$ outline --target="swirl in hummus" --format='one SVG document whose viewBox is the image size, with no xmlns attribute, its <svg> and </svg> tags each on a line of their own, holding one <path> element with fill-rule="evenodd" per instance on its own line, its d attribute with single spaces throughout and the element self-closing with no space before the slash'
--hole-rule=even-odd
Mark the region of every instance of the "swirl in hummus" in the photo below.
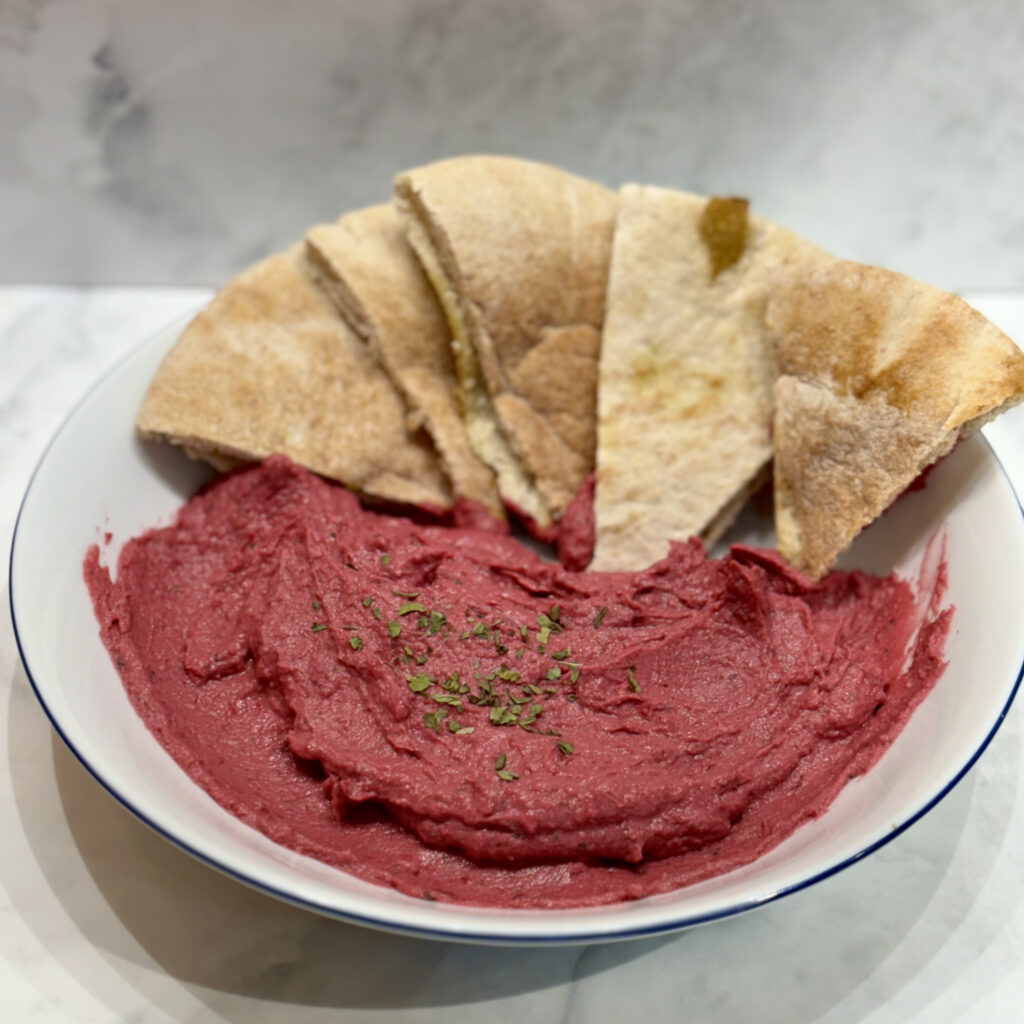
<svg viewBox="0 0 1024 1024">
<path fill-rule="evenodd" d="M 275 840 L 361 877 L 417 896 L 478 905 L 540 908 L 602 904 L 671 890 L 752 861 L 826 809 L 849 779 L 866 771 L 879 758 L 941 673 L 951 609 L 940 609 L 944 572 L 934 592 L 919 595 L 903 580 L 838 571 L 813 584 L 766 551 L 741 546 L 712 561 L 696 542 L 673 545 L 668 557 L 637 573 L 575 573 L 543 560 L 511 538 L 485 530 L 427 525 L 362 509 L 352 494 L 277 456 L 219 479 L 187 504 L 173 524 L 126 543 L 113 580 L 93 547 L 84 567 L 104 639 L 139 715 L 180 766 L 222 806 Z"/>
</svg>

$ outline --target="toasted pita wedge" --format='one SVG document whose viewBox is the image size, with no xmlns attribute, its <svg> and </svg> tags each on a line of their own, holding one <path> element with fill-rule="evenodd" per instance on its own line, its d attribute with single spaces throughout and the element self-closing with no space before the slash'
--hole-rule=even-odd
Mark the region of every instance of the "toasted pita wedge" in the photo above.
<svg viewBox="0 0 1024 1024">
<path fill-rule="evenodd" d="M 709 546 L 729 525 L 748 496 L 766 478 L 771 453 L 772 387 L 776 371 L 763 326 L 769 271 L 784 259 L 809 258 L 819 250 L 781 227 L 749 214 L 744 199 L 715 199 L 651 186 L 624 185 L 614 240 L 599 377 L 597 476 L 595 496 L 596 547 L 592 567 L 601 570 L 636 570 L 666 555 L 670 541 L 698 536 Z"/>
<path fill-rule="evenodd" d="M 384 204 L 346 214 L 333 224 L 317 225 L 306 234 L 306 250 L 320 285 L 352 329 L 363 338 L 403 394 L 409 406 L 431 436 L 455 494 L 481 503 L 494 517 L 505 519 L 493 472 L 472 450 L 459 410 L 448 325 L 437 298 L 407 242 L 402 222 L 392 204 Z"/>
<path fill-rule="evenodd" d="M 926 467 L 951 449 L 957 440 L 1024 397 L 1024 355 L 1011 340 L 960 298 L 887 270 L 825 258 L 815 263 L 784 267 L 773 283 L 766 319 L 776 350 L 780 375 L 775 387 L 775 513 L 779 550 L 789 562 L 815 579 L 824 573 L 864 527 L 877 517 Z"/>
<path fill-rule="evenodd" d="M 384 371 L 313 283 L 300 245 L 250 267 L 224 287 L 188 327 L 162 363 L 149 388 L 136 422 L 143 437 L 171 441 L 222 468 L 231 462 L 259 459 L 278 452 L 371 498 L 430 507 L 449 507 L 452 498 L 431 444 L 407 429 L 405 405 Z"/>
<path fill-rule="evenodd" d="M 495 470 L 503 499 L 544 527 L 557 520 L 593 466 L 596 376 L 612 230 L 617 202 L 615 194 L 594 183 L 542 164 L 504 157 L 472 156 L 443 161 L 399 175 L 395 183 L 396 204 L 405 218 L 409 240 L 439 296 L 450 323 L 463 413 L 474 450 Z"/>
</svg>

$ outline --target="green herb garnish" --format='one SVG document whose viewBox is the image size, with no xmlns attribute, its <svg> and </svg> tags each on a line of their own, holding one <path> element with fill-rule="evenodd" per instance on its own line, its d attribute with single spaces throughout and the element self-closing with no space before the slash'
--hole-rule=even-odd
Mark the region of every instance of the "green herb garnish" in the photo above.
<svg viewBox="0 0 1024 1024">
<path fill-rule="evenodd" d="M 598 611 L 593 620 L 593 628 L 599 628 L 608 611 L 607 606 L 602 606 Z"/>
<path fill-rule="evenodd" d="M 320 632 L 325 630 L 328 628 L 326 624 L 318 622 L 314 622 L 311 628 L 313 632 Z"/>
<path fill-rule="evenodd" d="M 517 724 L 520 709 L 514 706 L 496 707 L 491 708 L 489 715 L 489 719 L 492 724 L 502 726 Z"/>
<path fill-rule="evenodd" d="M 639 693 L 641 689 L 635 677 L 634 671 L 634 667 L 630 666 L 627 670 L 627 676 L 630 690 L 635 693 Z"/>
<path fill-rule="evenodd" d="M 427 611 L 424 605 L 414 601 L 410 601 L 400 605 L 397 611 L 398 616 L 403 616 L 414 613 L 422 613 Z"/>
<path fill-rule="evenodd" d="M 574 749 L 571 743 L 563 741 L 557 743 L 557 748 L 562 754 L 567 756 L 573 754 Z"/>
<path fill-rule="evenodd" d="M 397 638 L 401 632 L 401 625 L 395 620 L 389 620 L 387 627 L 388 633 L 391 638 Z"/>
<path fill-rule="evenodd" d="M 518 725 L 525 726 L 532 724 L 543 710 L 543 706 L 538 703 L 531 703 L 526 713 L 520 717 Z"/>
<path fill-rule="evenodd" d="M 349 641 L 350 647 L 357 652 L 363 648 L 363 642 L 359 635 L 356 634 L 350 637 Z"/>
<path fill-rule="evenodd" d="M 429 728 L 439 733 L 441 724 L 448 713 L 444 710 L 437 710 L 439 711 L 425 713 L 423 716 L 423 723 Z"/>
<path fill-rule="evenodd" d="M 549 614 L 541 612 L 536 618 L 537 625 L 543 630 L 545 629 L 549 632 L 561 632 L 562 628 L 557 619 Z M 558 606 L 554 606 L 550 611 L 558 613 Z"/>
<path fill-rule="evenodd" d="M 502 781 L 510 782 L 518 778 L 518 775 L 506 769 L 507 758 L 506 754 L 502 753 L 495 759 L 494 768 L 497 775 Z"/>
<path fill-rule="evenodd" d="M 550 680 L 559 679 L 562 673 L 559 666 L 555 665 L 548 669 L 545 674 L 545 679 Z"/>
<path fill-rule="evenodd" d="M 456 708 L 457 710 L 462 711 L 463 709 L 461 702 L 456 694 L 446 693 L 435 693 L 430 695 L 435 702 L 448 705 Z"/>
<path fill-rule="evenodd" d="M 410 690 L 417 693 L 427 690 L 434 680 L 430 676 L 421 673 L 413 676 L 407 677 L 407 682 Z"/>
</svg>

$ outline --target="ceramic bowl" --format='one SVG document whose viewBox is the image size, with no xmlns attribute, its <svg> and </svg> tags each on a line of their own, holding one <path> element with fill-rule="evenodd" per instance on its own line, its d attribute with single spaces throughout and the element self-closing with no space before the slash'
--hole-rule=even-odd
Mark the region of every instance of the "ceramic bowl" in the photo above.
<svg viewBox="0 0 1024 1024">
<path fill-rule="evenodd" d="M 37 468 L 22 504 L 12 547 L 10 593 L 17 640 L 32 686 L 56 729 L 87 770 L 132 813 L 179 847 L 234 878 L 287 901 L 336 918 L 420 936 L 492 943 L 545 944 L 610 940 L 671 931 L 744 912 L 828 877 L 884 845 L 928 811 L 961 779 L 998 729 L 1019 684 L 1024 655 L 1024 521 L 1018 499 L 990 449 L 980 435 L 965 441 L 929 475 L 926 487 L 908 494 L 858 539 L 843 564 L 916 579 L 930 537 L 945 530 L 950 602 L 956 607 L 945 674 L 874 769 L 847 786 L 825 815 L 802 828 L 769 854 L 744 868 L 673 893 L 618 905 L 571 911 L 495 911 L 421 901 L 372 885 L 279 846 L 232 817 L 189 780 L 136 717 L 100 639 L 80 567 L 87 547 L 112 535 L 103 558 L 112 564 L 124 540 L 170 518 L 210 472 L 170 447 L 142 443 L 133 436 L 132 423 L 148 381 L 184 325 L 176 324 L 144 344 L 95 385 L 58 431 Z M 763 544 L 767 524 L 748 513 L 739 532 Z"/>
</svg>

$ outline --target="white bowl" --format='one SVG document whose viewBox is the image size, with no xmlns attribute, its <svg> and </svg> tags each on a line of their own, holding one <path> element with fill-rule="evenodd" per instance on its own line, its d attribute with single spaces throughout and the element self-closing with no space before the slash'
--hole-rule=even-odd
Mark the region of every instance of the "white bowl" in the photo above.
<svg viewBox="0 0 1024 1024">
<path fill-rule="evenodd" d="M 16 524 L 10 567 L 11 606 L 17 640 L 33 688 L 57 731 L 85 767 L 123 805 L 167 839 L 212 866 L 261 890 L 328 916 L 416 935 L 481 942 L 536 944 L 594 941 L 657 934 L 737 914 L 826 878 L 886 843 L 935 805 L 958 782 L 993 737 L 1018 688 L 1024 659 L 1024 520 L 1018 500 L 995 457 L 979 435 L 963 443 L 931 474 L 924 489 L 909 494 L 859 539 L 844 564 L 916 578 L 927 541 L 938 529 L 946 530 L 950 602 L 957 608 L 947 646 L 948 669 L 892 747 L 870 773 L 848 785 L 826 814 L 762 858 L 739 870 L 669 894 L 608 907 L 565 911 L 499 911 L 425 902 L 369 884 L 277 845 L 224 811 L 193 783 L 157 743 L 132 709 L 99 636 L 81 569 L 87 546 L 113 534 L 103 558 L 111 564 L 124 540 L 170 518 L 209 472 L 174 449 L 144 444 L 133 437 L 132 423 L 148 381 L 182 328 L 180 322 L 151 339 L 95 385 L 58 431 L 33 475 Z M 764 543 L 763 524 L 747 516 L 748 537 Z"/>
</svg>

